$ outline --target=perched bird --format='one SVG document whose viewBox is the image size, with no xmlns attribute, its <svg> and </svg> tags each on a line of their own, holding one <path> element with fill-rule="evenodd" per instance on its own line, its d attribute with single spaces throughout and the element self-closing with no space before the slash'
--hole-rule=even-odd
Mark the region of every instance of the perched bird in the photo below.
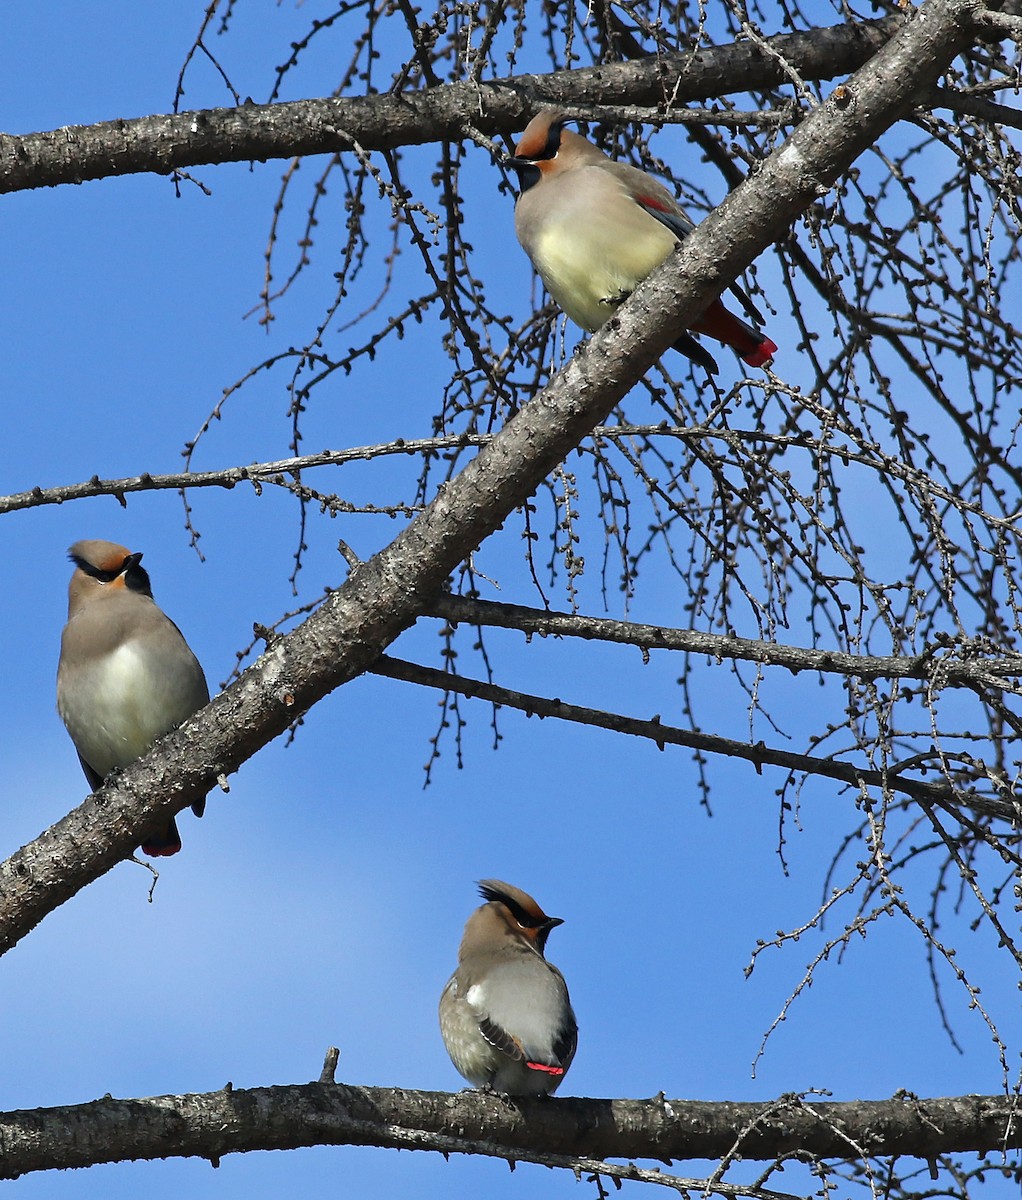
<svg viewBox="0 0 1022 1200">
<path fill-rule="evenodd" d="M 671 192 L 649 174 L 633 166 L 613 161 L 587 139 L 563 127 L 570 118 L 545 110 L 531 120 L 507 163 L 517 172 L 522 190 L 514 207 L 517 237 L 554 300 L 574 322 L 589 332 L 597 331 L 642 280 L 661 264 L 694 227 Z M 729 311 L 718 298 L 689 329 L 730 345 L 749 366 L 767 365 L 778 348 L 772 340 Z M 718 370 L 713 356 L 691 336 L 682 335 L 674 347 L 713 374 Z M 764 320 L 747 295 L 735 284 L 730 287 L 757 325 Z"/>
<path fill-rule="evenodd" d="M 154 604 L 147 572 L 140 566 L 141 554 L 104 540 L 86 540 L 75 543 L 68 553 L 76 568 L 70 580 L 68 620 L 63 632 L 57 678 L 57 708 L 75 745 L 89 784 L 95 791 L 113 769 L 124 767 L 145 753 L 156 739 L 176 727 L 209 701 L 204 672 L 175 624 Z M 150 856 L 172 855 L 182 848 L 174 818 L 164 828 L 150 832 L 140 848 Z M 201 817 L 206 803 L 205 798 L 192 804 L 194 815 Z"/>
<path fill-rule="evenodd" d="M 456 1070 L 476 1086 L 511 1095 L 537 1095 L 555 1092 L 569 1068 L 577 1045 L 577 1024 L 562 974 L 543 957 L 549 931 L 563 920 L 546 916 L 534 899 L 516 887 L 493 879 L 479 882 L 480 894 L 486 902 L 467 921 L 459 951 L 459 965 L 444 988 L 439 1007 L 441 1033 Z"/>
</svg>

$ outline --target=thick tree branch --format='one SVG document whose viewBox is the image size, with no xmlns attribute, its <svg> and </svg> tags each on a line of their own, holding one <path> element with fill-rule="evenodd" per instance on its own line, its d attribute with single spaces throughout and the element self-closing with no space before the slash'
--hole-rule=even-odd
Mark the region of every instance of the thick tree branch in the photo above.
<svg viewBox="0 0 1022 1200">
<path fill-rule="evenodd" d="M 423 615 L 476 625 L 513 629 L 528 635 L 575 637 L 635 646 L 646 652 L 657 648 L 678 651 L 724 660 L 740 660 L 781 667 L 795 674 L 806 671 L 864 679 L 911 679 L 930 682 L 935 687 L 993 688 L 1017 694 L 1022 688 L 1022 653 L 987 657 L 977 648 L 950 639 L 917 655 L 870 655 L 811 648 L 728 635 L 609 619 L 488 601 L 446 593 L 430 604 Z"/>
<path fill-rule="evenodd" d="M 897 763 L 885 771 L 857 765 L 829 757 L 824 758 L 771 747 L 760 741 L 753 744 L 702 732 L 663 724 L 658 716 L 643 719 L 567 703 L 560 699 L 539 696 L 383 655 L 369 669 L 374 674 L 483 700 L 543 718 L 551 717 L 647 739 L 662 749 L 666 745 L 677 745 L 705 753 L 734 758 L 751 763 L 760 774 L 764 766 L 779 767 L 790 773 L 832 779 L 854 788 L 873 787 L 904 795 L 927 807 L 960 808 L 1015 824 L 1019 817 L 1018 806 L 1009 799 L 996 798 L 965 789 L 954 789 L 944 781 L 928 782 L 900 773 Z M 913 769 L 920 765 L 913 759 Z"/>
<path fill-rule="evenodd" d="M 0 1114 L 0 1179 L 32 1172 L 127 1160 L 199 1156 L 216 1163 L 223 1154 L 260 1149 L 290 1149 L 314 1145 L 365 1145 L 488 1154 L 515 1162 L 533 1154 L 659 1160 L 717 1159 L 737 1149 L 742 1159 L 769 1160 L 793 1151 L 821 1159 L 855 1159 L 855 1146 L 870 1156 L 912 1155 L 923 1159 L 941 1154 L 1013 1149 L 1022 1145 L 1022 1129 L 1011 1097 L 977 1096 L 923 1100 L 904 1096 L 885 1101 L 808 1103 L 795 1095 L 764 1103 L 703 1102 L 656 1097 L 648 1100 L 506 1098 L 470 1091 L 453 1094 L 318 1083 L 283 1086 L 128 1100 L 108 1098 L 89 1103 Z"/>
<path fill-rule="evenodd" d="M 673 106 L 739 91 L 766 89 L 788 82 L 779 58 L 748 40 L 687 53 L 542 75 L 523 75 L 497 82 L 455 84 L 392 95 L 317 99 L 110 121 L 17 136 L 0 134 L 0 193 L 140 172 L 165 173 L 202 164 L 282 158 L 349 150 L 355 142 L 367 152 L 465 137 L 468 126 L 492 136 L 520 131 L 538 103 L 590 107 L 594 94 L 606 108 L 622 103 L 663 111 L 669 97 Z M 858 70 L 903 23 L 897 17 L 776 36 L 768 43 L 806 79 L 829 79 Z"/>
<path fill-rule="evenodd" d="M 53 909 L 131 852 L 138 834 L 206 792 L 332 690 L 364 671 L 440 591 L 449 574 L 530 495 L 582 437 L 603 420 L 648 367 L 730 282 L 911 105 L 919 89 L 932 83 L 967 42 L 977 0 L 926 0 L 891 41 L 837 95 L 817 108 L 752 178 L 735 190 L 566 366 L 384 550 L 362 566 L 294 631 L 278 640 L 229 689 L 94 796 L 0 866 L 0 951 L 6 951 Z"/>
</svg>

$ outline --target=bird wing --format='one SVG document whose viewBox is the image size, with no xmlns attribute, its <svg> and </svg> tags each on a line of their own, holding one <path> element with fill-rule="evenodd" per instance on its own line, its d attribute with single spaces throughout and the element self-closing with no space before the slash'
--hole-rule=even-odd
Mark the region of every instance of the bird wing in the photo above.
<svg viewBox="0 0 1022 1200">
<path fill-rule="evenodd" d="M 748 295 L 735 281 L 729 287 L 729 291 L 739 300 L 746 312 L 753 322 L 760 326 L 765 324 L 765 320 L 761 312 Z"/>
<path fill-rule="evenodd" d="M 484 992 L 477 993 L 478 1003 L 473 1005 L 481 1033 L 493 1046 L 517 1061 L 525 1061 L 528 1066 L 565 1068 L 574 1050 L 575 1029 L 566 987 L 560 973 L 536 953 L 492 970 Z"/>
<path fill-rule="evenodd" d="M 477 1023 L 480 1031 L 485 1040 L 496 1049 L 515 1061 L 521 1061 L 525 1056 L 520 1042 L 504 1029 L 486 1016 L 479 1016 Z"/>
<path fill-rule="evenodd" d="M 633 193 L 634 200 L 643 210 L 667 227 L 681 241 L 696 227 L 665 189 L 646 186 Z"/>
<path fill-rule="evenodd" d="M 554 1043 L 554 1052 L 562 1070 L 566 1072 L 575 1054 L 578 1034 L 577 1025 L 573 1024 L 562 1027 Z"/>
<path fill-rule="evenodd" d="M 577 1043 L 577 1027 L 561 1028 L 553 1046 L 553 1055 L 536 1055 L 534 1060 L 528 1057 L 524 1048 L 518 1040 L 490 1019 L 482 1016 L 477 1023 L 482 1035 L 488 1043 L 514 1061 L 521 1062 L 529 1069 L 562 1077 L 566 1072 L 574 1055 Z"/>
<path fill-rule="evenodd" d="M 78 754 L 79 760 L 91 789 L 95 791 L 99 789 L 103 782 L 103 777 L 98 774 L 89 764 L 79 751 Z"/>
<path fill-rule="evenodd" d="M 643 210 L 667 227 L 680 241 L 695 228 L 695 224 L 687 215 L 668 190 L 644 173 L 632 168 L 642 181 L 631 180 L 634 200 Z M 737 283 L 732 283 L 728 289 L 739 301 L 752 320 L 759 326 L 765 323 L 761 312 L 748 295 Z"/>
</svg>

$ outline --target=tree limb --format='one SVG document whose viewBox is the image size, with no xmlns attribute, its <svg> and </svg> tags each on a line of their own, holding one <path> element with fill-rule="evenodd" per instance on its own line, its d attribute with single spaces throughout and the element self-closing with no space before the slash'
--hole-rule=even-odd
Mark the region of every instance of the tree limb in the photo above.
<svg viewBox="0 0 1022 1200">
<path fill-rule="evenodd" d="M 124 507 L 126 494 L 155 491 L 215 487 L 230 490 L 242 483 L 265 484 L 296 489 L 299 474 L 308 469 L 369 461 L 388 456 L 425 456 L 488 445 L 495 434 L 464 431 L 454 434 L 340 448 L 280 459 L 205 470 L 188 470 L 154 474 L 147 471 L 134 476 L 104 479 L 96 475 L 82 482 L 45 487 L 37 485 L 25 491 L 0 496 L 0 514 L 106 495 L 114 497 Z M 709 425 L 617 424 L 596 426 L 590 433 L 594 442 L 616 441 L 633 437 L 673 439 L 683 441 L 722 441 L 731 448 L 762 446 L 808 450 L 819 457 L 834 456 L 843 463 L 856 462 L 876 471 L 878 460 L 847 442 L 808 441 L 802 436 L 751 428 L 720 428 Z M 905 464 L 900 464 L 888 458 L 882 461 L 882 471 L 966 513 L 974 515 L 991 527 L 1013 527 L 1021 514 L 1015 510 L 1004 517 L 987 511 L 979 504 Z M 814 270 L 807 258 L 799 261 L 806 272 Z M 981 435 L 965 430 L 974 441 L 981 441 Z M 1012 472 L 1012 478 L 1022 484 L 1022 477 Z M 1010 465 L 1002 462 L 1003 469 L 1010 471 Z"/>
<path fill-rule="evenodd" d="M 521 129 L 539 103 L 591 109 L 591 96 L 598 95 L 604 108 L 618 104 L 645 105 L 655 113 L 664 113 L 667 99 L 674 106 L 732 92 L 771 88 L 788 82 L 781 59 L 795 66 L 804 78 L 829 79 L 859 69 L 904 22 L 899 16 L 778 36 L 768 43 L 781 57 L 747 41 L 645 60 L 481 83 L 460 83 L 395 94 L 242 106 L 111 121 L 20 135 L 0 134 L 0 193 L 135 173 L 165 173 L 197 165 L 282 158 L 349 150 L 355 141 L 366 152 L 464 138 L 470 125 L 488 135 L 509 135 Z"/>
<path fill-rule="evenodd" d="M 917 655 L 871 655 L 804 647 L 735 636 L 588 616 L 489 601 L 444 592 L 422 613 L 452 622 L 512 629 L 528 635 L 575 637 L 635 646 L 643 650 L 666 649 L 717 658 L 747 661 L 784 668 L 795 674 L 808 671 L 865 679 L 911 679 L 932 682 L 935 687 L 997 687 L 1017 694 L 1022 686 L 1022 653 L 986 657 L 950 639 Z"/>
<path fill-rule="evenodd" d="M 905 795 L 925 806 L 968 808 L 977 813 L 1013 823 L 1018 822 L 1018 806 L 1011 802 L 939 782 L 928 782 L 899 773 L 897 763 L 887 770 L 859 766 L 830 757 L 823 758 L 767 746 L 763 741 L 752 743 L 663 724 L 658 715 L 644 719 L 566 703 L 558 698 L 542 697 L 383 655 L 368 669 L 374 674 L 477 698 L 543 718 L 552 717 L 652 740 L 660 749 L 669 744 L 750 762 L 760 774 L 764 765 L 779 767 L 791 773 L 829 778 L 856 788 L 874 787 Z M 911 767 L 922 765 L 913 760 Z"/>
<path fill-rule="evenodd" d="M 391 455 L 411 455 L 437 453 L 489 444 L 496 434 L 464 434 L 418 439 L 401 439 L 388 443 L 331 450 L 277 460 L 203 471 L 182 471 L 158 474 L 144 472 L 135 476 L 105 479 L 95 475 L 87 481 L 44 488 L 37 486 L 26 491 L 0 496 L 0 514 L 101 496 L 112 496 L 123 505 L 127 494 L 156 491 L 215 487 L 230 490 L 241 484 L 289 486 L 286 477 L 296 481 L 302 471 L 323 466 L 337 466 L 355 462 L 364 462 Z"/>
<path fill-rule="evenodd" d="M 205 793 L 331 691 L 364 671 L 441 590 L 450 573 L 530 495 L 571 449 L 609 413 L 648 368 L 726 286 L 911 105 L 919 89 L 932 83 L 967 43 L 977 0 L 927 0 L 883 49 L 838 94 L 816 108 L 755 175 L 735 190 L 556 375 L 385 549 L 353 571 L 348 580 L 296 629 L 278 640 L 220 696 L 89 799 L 0 866 L 0 952 L 5 952 L 52 910 L 131 853 L 140 829 L 151 828 Z"/>
<path fill-rule="evenodd" d="M 281 1086 L 125 1100 L 109 1097 L 89 1103 L 0 1114 L 0 1178 L 13 1178 L 30 1172 L 128 1160 L 195 1156 L 217 1163 L 225 1153 L 325 1145 L 363 1145 L 484 1154 L 514 1162 L 541 1155 L 565 1155 L 569 1167 L 582 1157 L 670 1160 L 715 1159 L 736 1151 L 742 1159 L 768 1160 L 792 1153 L 823 1159 L 856 1159 L 855 1146 L 870 1156 L 912 1155 L 923 1159 L 941 1154 L 1014 1149 L 1022 1145 L 1022 1132 L 1013 1098 L 993 1095 L 920 1100 L 903 1094 L 887 1101 L 808 1102 L 795 1095 L 764 1103 L 704 1102 L 656 1097 L 648 1100 L 549 1098 L 508 1098 L 469 1090 L 454 1094 L 319 1083 Z"/>
</svg>

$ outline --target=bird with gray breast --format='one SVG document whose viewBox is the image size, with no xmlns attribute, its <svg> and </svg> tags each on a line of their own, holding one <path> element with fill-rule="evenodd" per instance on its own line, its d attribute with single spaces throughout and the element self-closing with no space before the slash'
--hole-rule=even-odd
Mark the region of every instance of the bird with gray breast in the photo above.
<svg viewBox="0 0 1022 1200">
<path fill-rule="evenodd" d="M 574 322 L 591 333 L 600 328 L 634 289 L 688 236 L 695 226 L 671 192 L 655 178 L 631 164 L 614 161 L 584 137 L 563 127 L 572 117 L 546 109 L 531 119 L 507 164 L 517 172 L 522 189 L 515 206 L 516 234 L 553 299 Z M 748 365 L 767 366 L 778 347 L 755 326 L 729 311 L 718 297 L 689 328 L 730 346 Z M 712 354 L 689 334 L 682 334 L 673 347 L 713 374 L 718 370 Z M 747 294 L 734 283 L 730 288 L 754 323 L 761 324 L 763 319 Z"/>
<path fill-rule="evenodd" d="M 540 1095 L 552 1093 L 562 1082 L 577 1048 L 577 1023 L 562 974 L 543 957 L 547 936 L 563 920 L 547 916 L 529 894 L 500 880 L 487 879 L 478 884 L 485 903 L 469 916 L 460 946 L 458 966 L 442 992 L 439 1009 L 442 1036 L 454 1066 L 472 1085 L 510 1095 Z"/>
<path fill-rule="evenodd" d="M 57 707 L 76 748 L 90 787 L 98 789 L 107 775 L 141 757 L 158 738 L 175 728 L 208 702 L 209 696 L 203 670 L 177 627 L 153 601 L 148 574 L 140 565 L 142 554 L 103 540 L 82 540 L 70 547 L 69 556 L 75 566 L 69 587 L 68 621 L 63 631 L 57 679 Z M 149 856 L 172 855 L 182 848 L 176 822 L 173 816 L 164 828 L 148 831 L 140 849 Z M 195 816 L 202 817 L 205 798 L 191 804 Z"/>
</svg>

